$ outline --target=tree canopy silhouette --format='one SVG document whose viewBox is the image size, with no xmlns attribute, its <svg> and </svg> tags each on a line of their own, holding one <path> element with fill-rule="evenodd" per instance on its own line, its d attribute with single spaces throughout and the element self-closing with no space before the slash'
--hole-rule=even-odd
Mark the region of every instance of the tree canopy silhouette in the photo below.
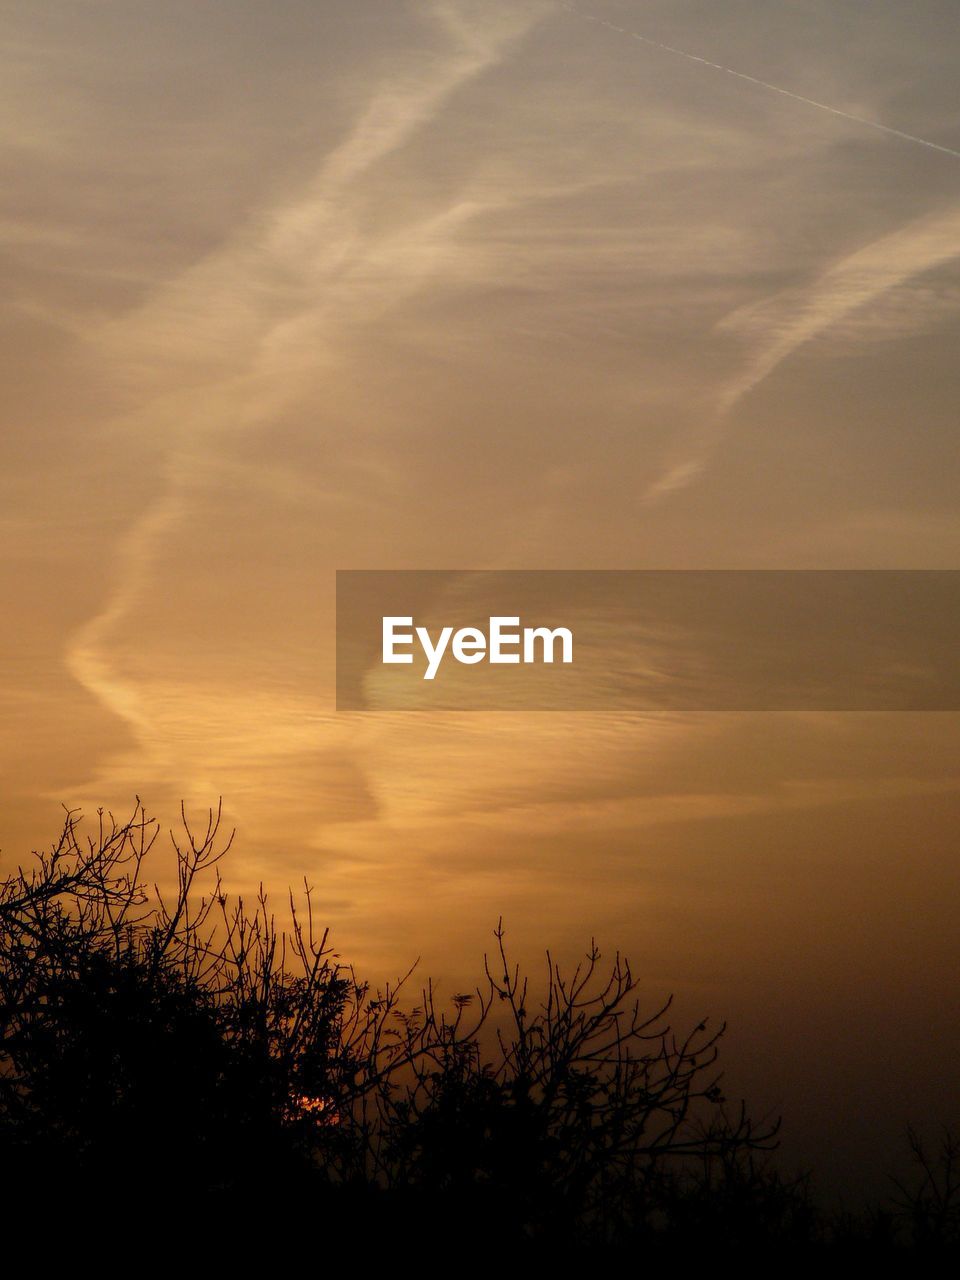
<svg viewBox="0 0 960 1280">
<path fill-rule="evenodd" d="M 723 1030 L 702 1022 L 680 1035 L 670 1025 L 670 1001 L 645 1012 L 628 962 L 618 954 L 605 963 L 595 944 L 571 973 L 547 955 L 541 991 L 509 959 L 502 925 L 475 990 L 442 999 L 429 980 L 413 997 L 412 973 L 386 989 L 375 990 L 342 961 L 317 923 L 311 888 L 289 899 L 286 928 L 279 928 L 263 890 L 251 904 L 228 894 L 220 870 L 233 836 L 222 836 L 219 808 L 197 830 L 183 813 L 181 834 L 171 834 L 168 894 L 156 887 L 158 826 L 139 804 L 125 822 L 101 812 L 89 837 L 77 812 L 68 812 L 56 842 L 0 884 L 0 1154 L 8 1198 L 32 1194 L 51 1170 L 76 1193 L 122 1179 L 143 1195 L 163 1196 L 184 1189 L 207 1204 L 303 1203 L 340 1225 L 376 1221 L 382 1231 L 401 1231 L 422 1208 L 454 1238 L 464 1221 L 484 1220 L 486 1236 L 506 1241 L 616 1242 L 709 1224 L 709 1231 L 810 1235 L 809 1208 L 803 1187 L 770 1174 L 756 1156 L 775 1145 L 776 1124 L 753 1124 L 743 1106 L 727 1108 L 715 1063 Z"/>
</svg>

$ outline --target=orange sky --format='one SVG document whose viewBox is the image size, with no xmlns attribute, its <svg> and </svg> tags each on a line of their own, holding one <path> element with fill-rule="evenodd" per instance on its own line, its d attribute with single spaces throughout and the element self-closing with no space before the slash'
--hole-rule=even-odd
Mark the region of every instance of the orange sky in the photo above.
<svg viewBox="0 0 960 1280">
<path fill-rule="evenodd" d="M 240 832 L 232 870 L 238 884 L 312 879 L 343 951 L 377 974 L 404 968 L 416 955 L 453 985 L 472 972 L 500 912 L 527 955 L 550 942 L 571 952 L 593 934 L 630 952 L 654 995 L 675 988 L 685 1008 L 731 1018 L 730 1071 L 764 1105 L 780 1106 L 815 1155 L 842 1129 L 850 1152 L 892 1146 L 904 1119 L 947 1119 L 960 1032 L 955 993 L 959 723 L 956 715 L 660 715 L 496 713 L 338 716 L 333 709 L 333 599 L 336 568 L 957 567 L 960 159 L 850 120 L 850 115 L 959 150 L 953 0 L 847 5 L 736 0 L 584 1 L 579 14 L 552 0 L 272 0 L 66 3 L 5 6 L 1 91 L 4 416 L 1 441 L 0 838 L 7 859 L 52 837 L 61 803 L 129 808 L 137 792 L 163 820 L 222 795 Z M 835 108 L 836 115 L 631 38 L 632 31 Z"/>
</svg>

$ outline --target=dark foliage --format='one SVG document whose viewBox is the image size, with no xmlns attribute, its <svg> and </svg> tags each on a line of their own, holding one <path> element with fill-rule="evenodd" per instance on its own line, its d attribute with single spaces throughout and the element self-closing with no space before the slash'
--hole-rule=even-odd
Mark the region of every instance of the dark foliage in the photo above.
<svg viewBox="0 0 960 1280">
<path fill-rule="evenodd" d="M 301 1210 L 311 1219 L 375 1248 L 426 1226 L 433 1242 L 575 1250 L 582 1246 L 689 1248 L 698 1241 L 811 1248 L 839 1238 L 813 1209 L 804 1181 L 783 1181 L 761 1155 L 774 1145 L 776 1125 L 753 1125 L 743 1108 L 727 1109 L 714 1066 L 721 1032 L 702 1023 L 678 1037 L 669 1024 L 669 1002 L 647 1015 L 640 1008 L 630 967 L 619 954 L 605 966 L 595 945 L 576 971 L 566 975 L 549 955 L 540 996 L 508 960 L 501 928 L 481 985 L 441 1006 L 431 984 L 408 1000 L 409 976 L 392 988 L 374 992 L 341 962 L 315 924 L 309 887 L 299 908 L 291 896 L 288 930 L 278 930 L 262 892 L 252 907 L 227 897 L 218 867 L 231 842 L 219 838 L 219 812 L 197 833 L 184 817 L 182 839 L 171 838 L 176 889 L 166 898 L 145 877 L 158 830 L 139 805 L 126 823 L 101 815 L 93 838 L 83 839 L 77 814 L 69 813 L 56 844 L 0 886 L 0 1161 L 6 1202 L 35 1206 L 51 1193 L 78 1204 L 92 1197 L 135 1197 L 140 1204 L 189 1203 L 208 1211 Z M 900 1235 L 930 1244 L 957 1237 L 957 1146 L 946 1144 L 940 1165 L 915 1144 L 925 1179 L 919 1191 L 901 1188 Z M 884 1220 L 885 1244 L 897 1237 L 893 1217 Z"/>
</svg>

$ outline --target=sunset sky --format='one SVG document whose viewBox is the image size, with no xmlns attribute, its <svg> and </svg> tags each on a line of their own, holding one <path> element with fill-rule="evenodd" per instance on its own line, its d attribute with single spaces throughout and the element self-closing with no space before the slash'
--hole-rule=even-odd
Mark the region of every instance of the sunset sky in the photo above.
<svg viewBox="0 0 960 1280">
<path fill-rule="evenodd" d="M 386 977 L 416 959 L 454 991 L 473 976 L 500 913 L 524 957 L 549 944 L 572 956 L 591 938 L 627 951 L 652 998 L 673 989 L 685 1014 L 728 1017 L 730 1089 L 785 1115 L 789 1153 L 837 1167 L 895 1149 L 904 1122 L 957 1118 L 960 715 L 946 714 L 336 713 L 334 708 L 334 573 L 339 568 L 959 568 L 960 20 L 955 0 L 621 0 L 43 0 L 1 3 L 3 427 L 1 436 L 0 837 L 5 865 L 52 839 L 64 805 L 129 810 L 138 794 L 165 824 L 222 797 L 239 834 L 228 877 L 236 887 L 310 882 L 341 949 L 365 972 Z"/>
</svg>

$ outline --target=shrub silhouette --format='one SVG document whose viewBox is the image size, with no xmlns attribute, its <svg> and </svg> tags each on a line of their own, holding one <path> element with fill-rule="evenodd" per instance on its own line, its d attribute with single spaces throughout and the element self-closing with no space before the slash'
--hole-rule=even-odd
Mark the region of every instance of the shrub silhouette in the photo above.
<svg viewBox="0 0 960 1280">
<path fill-rule="evenodd" d="M 931 1152 L 918 1131 L 911 1126 L 908 1130 L 907 1137 L 914 1173 L 913 1178 L 893 1179 L 897 1194 L 894 1200 L 893 1213 L 912 1242 L 926 1249 L 957 1248 L 960 1244 L 960 1134 L 948 1126 L 942 1127 L 936 1152 Z"/>
<path fill-rule="evenodd" d="M 279 930 L 262 891 L 251 906 L 228 895 L 219 871 L 233 837 L 222 837 L 219 809 L 196 831 L 183 814 L 182 836 L 170 836 L 175 889 L 166 897 L 148 880 L 159 829 L 139 804 L 126 822 L 100 813 L 95 833 L 85 839 L 79 814 L 69 811 L 55 844 L 0 885 L 0 1151 L 7 1201 L 30 1200 L 51 1176 L 76 1199 L 114 1185 L 157 1199 L 186 1194 L 206 1206 L 302 1206 L 330 1228 L 401 1239 L 415 1221 L 429 1220 L 435 1241 L 461 1241 L 465 1223 L 482 1222 L 485 1243 L 624 1244 L 663 1239 L 815 1241 L 824 1237 L 802 1182 L 783 1181 L 757 1155 L 775 1145 L 776 1125 L 752 1123 L 742 1106 L 728 1111 L 715 1067 L 721 1028 L 700 1024 L 678 1037 L 668 1024 L 669 1004 L 644 1014 L 629 965 L 619 954 L 605 965 L 595 945 L 574 972 L 565 974 L 548 953 L 540 996 L 508 958 L 502 926 L 476 990 L 441 1001 L 431 982 L 409 999 L 410 975 L 385 990 L 372 990 L 332 951 L 327 932 L 316 928 L 311 890 L 289 903 L 289 928 Z M 921 1229 L 956 1220 L 932 1195 L 941 1185 L 927 1178 Z M 947 1191 L 954 1196 L 955 1162 L 947 1169 Z"/>
</svg>

